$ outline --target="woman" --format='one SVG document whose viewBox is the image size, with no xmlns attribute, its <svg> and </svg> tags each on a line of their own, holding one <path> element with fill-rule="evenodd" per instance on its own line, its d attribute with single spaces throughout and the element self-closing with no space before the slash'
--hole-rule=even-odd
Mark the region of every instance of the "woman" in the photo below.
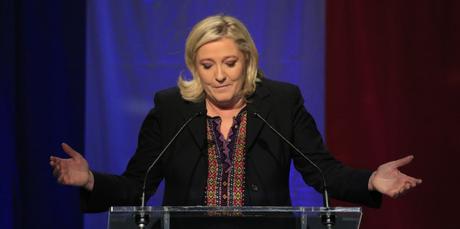
<svg viewBox="0 0 460 229">
<path fill-rule="evenodd" d="M 296 86 L 267 79 L 258 71 L 258 56 L 256 47 L 246 27 L 237 19 L 229 16 L 216 15 L 206 18 L 194 26 L 187 39 L 185 57 L 186 64 L 193 76 L 189 82 L 180 76 L 177 87 L 158 92 L 155 96 L 155 106 L 148 114 L 140 131 L 138 146 L 125 171 L 121 176 L 103 174 L 91 171 L 86 160 L 68 145 L 61 145 L 71 158 L 64 159 L 51 156 L 50 163 L 59 183 L 82 187 L 82 207 L 84 211 L 106 211 L 112 205 L 140 205 L 143 180 L 147 169 L 184 122 L 190 119 L 189 123 L 153 168 L 147 180 L 147 197 L 154 193 L 161 180 L 165 178 L 165 191 L 163 205 L 197 205 L 220 206 L 267 205 L 287 206 L 291 204 L 288 184 L 291 159 L 306 182 L 320 192 L 323 188 L 322 180 L 318 171 L 269 128 L 255 113 L 265 119 L 320 167 L 327 178 L 329 193 L 335 198 L 376 207 L 380 206 L 381 194 L 397 197 L 420 184 L 421 180 L 403 174 L 397 169 L 413 160 L 413 156 L 383 164 L 374 172 L 349 168 L 334 159 L 326 149 L 312 117 L 303 106 L 303 99 L 299 90 Z"/>
</svg>

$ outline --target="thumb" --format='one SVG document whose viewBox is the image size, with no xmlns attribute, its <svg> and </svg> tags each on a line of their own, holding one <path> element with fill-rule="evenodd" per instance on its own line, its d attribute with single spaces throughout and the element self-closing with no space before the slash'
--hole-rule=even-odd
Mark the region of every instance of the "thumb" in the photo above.
<svg viewBox="0 0 460 229">
<path fill-rule="evenodd" d="M 74 158 L 78 158 L 82 156 L 81 155 L 71 147 L 67 144 L 65 143 L 61 143 L 61 146 L 65 153 L 66 152 L 70 157 Z"/>
<path fill-rule="evenodd" d="M 399 167 L 409 164 L 414 158 L 414 156 L 412 155 L 408 155 L 410 156 L 407 156 L 403 158 L 397 160 L 392 163 L 394 167 L 398 168 Z"/>
</svg>

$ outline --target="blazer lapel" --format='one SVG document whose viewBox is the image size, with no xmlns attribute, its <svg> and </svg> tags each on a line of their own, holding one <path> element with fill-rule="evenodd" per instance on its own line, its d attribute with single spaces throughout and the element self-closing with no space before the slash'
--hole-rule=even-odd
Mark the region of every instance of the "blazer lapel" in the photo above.
<svg viewBox="0 0 460 229">
<path fill-rule="evenodd" d="M 193 140 L 187 142 L 193 144 L 185 147 L 188 151 L 181 160 L 185 161 L 180 168 L 174 168 L 179 169 L 184 173 L 183 178 L 183 183 L 179 186 L 175 187 L 180 195 L 175 198 L 181 197 L 182 199 L 173 200 L 182 204 L 190 203 L 189 201 L 196 205 L 204 203 L 203 197 L 206 184 L 207 172 L 207 166 L 198 166 L 203 164 L 201 159 L 205 157 L 206 137 L 206 111 L 204 102 L 197 103 L 187 102 L 185 104 L 179 112 L 182 114 L 184 122 L 199 113 L 202 113 L 191 120 L 183 134 L 190 134 Z M 195 146 L 193 142 L 197 143 Z"/>
<path fill-rule="evenodd" d="M 195 115 L 199 113 L 201 113 L 190 122 L 187 129 L 193 137 L 195 141 L 199 148 L 199 149 L 203 149 L 204 144 L 205 146 L 206 136 L 206 112 L 204 100 L 203 102 L 195 103 L 189 103 L 189 104 L 182 112 L 184 119 L 185 120 L 186 120 Z"/>
<path fill-rule="evenodd" d="M 262 83 L 258 83 L 256 91 L 252 96 L 248 98 L 249 101 L 247 107 L 248 115 L 246 148 L 246 152 L 249 153 L 251 148 L 255 141 L 261 129 L 264 124 L 263 121 L 256 117 L 253 113 L 257 113 L 266 119 L 270 112 L 270 104 L 265 100 L 270 94 L 268 89 L 264 87 Z M 203 114 L 195 118 L 189 123 L 188 128 L 189 131 L 193 137 L 200 150 L 204 152 L 202 147 L 205 147 L 206 139 L 206 110 L 204 101 L 199 103 L 189 103 L 182 111 L 185 120 L 191 117 L 197 113 L 202 112 Z"/>
<path fill-rule="evenodd" d="M 246 154 L 248 155 L 253 144 L 254 144 L 257 137 L 261 129 L 264 124 L 262 120 L 261 120 L 253 114 L 257 113 L 266 119 L 270 112 L 270 104 L 265 100 L 270 94 L 267 88 L 264 88 L 262 84 L 258 84 L 256 92 L 249 98 L 249 102 L 247 106 L 248 115 L 246 143 Z"/>
</svg>

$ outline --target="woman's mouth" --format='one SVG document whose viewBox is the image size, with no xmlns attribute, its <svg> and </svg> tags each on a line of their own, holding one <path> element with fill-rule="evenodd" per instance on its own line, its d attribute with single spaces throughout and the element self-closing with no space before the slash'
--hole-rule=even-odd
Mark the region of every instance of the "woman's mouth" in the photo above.
<svg viewBox="0 0 460 229">
<path fill-rule="evenodd" d="M 214 86 L 214 88 L 218 89 L 225 88 L 231 85 L 229 84 L 225 84 L 227 85 L 222 85 Z"/>
</svg>

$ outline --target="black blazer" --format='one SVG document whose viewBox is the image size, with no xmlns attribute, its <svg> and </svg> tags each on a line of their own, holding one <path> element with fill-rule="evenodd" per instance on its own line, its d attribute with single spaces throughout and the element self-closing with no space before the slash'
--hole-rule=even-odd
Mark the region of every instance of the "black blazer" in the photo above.
<svg viewBox="0 0 460 229">
<path fill-rule="evenodd" d="M 328 183 L 330 195 L 338 199 L 378 207 L 381 201 L 381 195 L 376 192 L 369 192 L 367 188 L 371 171 L 353 169 L 345 166 L 335 159 L 326 149 L 312 117 L 305 109 L 300 91 L 295 85 L 264 79 L 257 84 L 256 92 L 249 98 L 247 106 L 248 111 L 246 157 L 245 204 L 252 205 L 290 206 L 291 202 L 289 190 L 289 175 L 291 160 L 294 160 L 295 167 L 302 175 L 305 182 L 321 192 L 322 188 L 322 180 L 316 169 L 298 155 L 259 119 L 252 114 L 257 112 L 313 160 L 325 173 Z M 92 192 L 81 190 L 82 210 L 89 212 L 108 210 L 109 206 L 132 205 L 139 205 L 143 179 L 147 168 L 185 121 L 197 113 L 205 111 L 205 103 L 190 103 L 181 98 L 178 88 L 172 88 L 157 93 L 154 100 L 156 105 L 149 113 L 144 121 L 140 131 L 137 149 L 130 161 L 125 172 L 120 176 L 95 173 L 95 184 Z M 203 205 L 207 174 L 206 115 L 199 115 L 191 121 L 150 173 L 147 186 L 147 197 L 154 193 L 162 179 L 165 179 L 165 187 L 163 205 Z"/>
</svg>

